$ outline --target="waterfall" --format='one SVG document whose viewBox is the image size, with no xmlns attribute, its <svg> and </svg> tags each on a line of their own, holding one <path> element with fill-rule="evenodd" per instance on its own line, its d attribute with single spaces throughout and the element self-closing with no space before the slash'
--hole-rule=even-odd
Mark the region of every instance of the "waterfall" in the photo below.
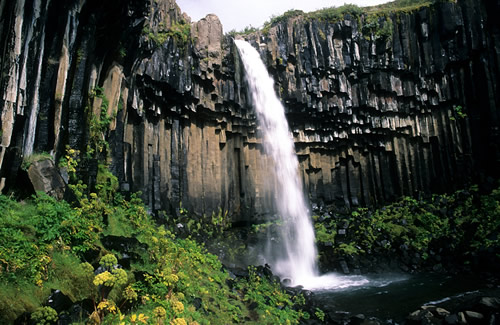
<svg viewBox="0 0 500 325">
<path fill-rule="evenodd" d="M 313 226 L 309 215 L 304 196 L 301 180 L 298 173 L 298 160 L 295 153 L 293 139 L 288 127 L 283 106 L 274 91 L 274 83 L 260 57 L 259 53 L 248 43 L 237 39 L 235 42 L 239 50 L 246 73 L 246 78 L 263 137 L 263 144 L 266 151 L 273 159 L 275 172 L 274 177 L 277 211 L 282 218 L 281 235 L 280 239 L 283 244 L 283 252 L 280 252 L 281 258 L 273 263 L 273 269 L 282 276 L 290 277 L 294 283 L 300 283 L 307 279 L 317 275 L 315 238 Z"/>
<path fill-rule="evenodd" d="M 256 112 L 258 124 L 262 132 L 264 149 L 273 160 L 274 166 L 274 177 L 276 206 L 282 221 L 280 228 L 280 240 L 281 245 L 272 247 L 273 252 L 266 257 L 274 272 L 281 277 L 289 278 L 293 285 L 301 285 L 309 289 L 322 289 L 341 288 L 365 284 L 368 280 L 359 276 L 342 277 L 332 274 L 319 276 L 316 263 L 317 250 L 315 244 L 315 233 L 305 200 L 298 168 L 298 159 L 295 153 L 293 137 L 289 130 L 283 105 L 275 94 L 273 81 L 260 57 L 258 51 L 245 41 L 234 40 L 238 49 L 245 69 L 245 74 L 254 107 Z"/>
</svg>

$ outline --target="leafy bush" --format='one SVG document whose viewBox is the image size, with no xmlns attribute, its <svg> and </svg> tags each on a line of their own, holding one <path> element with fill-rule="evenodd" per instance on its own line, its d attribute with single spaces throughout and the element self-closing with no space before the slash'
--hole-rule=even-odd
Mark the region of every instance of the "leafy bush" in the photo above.
<svg viewBox="0 0 500 325">
<path fill-rule="evenodd" d="M 331 22 L 335 22 L 344 19 L 346 15 L 350 15 L 354 17 L 360 17 L 363 13 L 363 9 L 353 4 L 346 4 L 339 7 L 332 7 L 326 8 L 313 12 L 307 14 L 308 18 L 322 21 Z"/>
<path fill-rule="evenodd" d="M 363 22 L 362 31 L 365 36 L 374 35 L 375 39 L 392 39 L 393 29 L 393 24 L 392 20 L 389 15 L 383 14 L 372 14 L 366 16 Z"/>
<path fill-rule="evenodd" d="M 173 24 L 170 28 L 166 28 L 164 23 L 160 23 L 158 31 L 156 32 L 151 31 L 149 27 L 145 26 L 143 30 L 143 35 L 144 35 L 154 42 L 156 46 L 160 46 L 172 38 L 176 41 L 179 46 L 185 46 L 189 42 L 191 35 L 191 25 L 182 20 L 178 22 Z"/>
<path fill-rule="evenodd" d="M 237 31 L 234 29 L 228 32 L 228 35 L 234 37 L 237 35 L 248 35 L 258 31 L 259 29 L 250 25 L 248 26 L 246 26 L 243 30 Z"/>
<path fill-rule="evenodd" d="M 52 308 L 47 306 L 48 307 L 43 307 L 37 308 L 37 310 L 32 314 L 32 318 L 36 323 L 37 324 L 43 325 L 48 324 L 54 324 L 57 322 L 58 318 L 57 312 Z"/>
<path fill-rule="evenodd" d="M 244 279 L 237 284 L 237 288 L 244 296 L 244 300 L 248 305 L 253 304 L 257 304 L 256 310 L 258 314 L 256 317 L 259 323 L 278 324 L 298 324 L 300 319 L 308 319 L 310 315 L 300 310 L 294 310 L 300 307 L 300 303 L 296 304 L 289 295 L 282 290 L 279 282 L 271 281 L 264 276 L 259 275 L 255 267 L 249 267 L 249 274 L 248 279 Z"/>
<path fill-rule="evenodd" d="M 267 34 L 270 28 L 282 22 L 285 22 L 294 17 L 304 15 L 304 12 L 301 10 L 292 9 L 287 11 L 283 14 L 279 16 L 272 16 L 269 21 L 266 21 L 263 26 L 262 30 L 264 34 Z"/>
<path fill-rule="evenodd" d="M 459 191 L 452 195 L 434 195 L 431 200 L 418 200 L 406 197 L 399 201 L 373 211 L 363 208 L 353 211 L 351 215 L 337 218 L 328 216 L 323 220 L 315 216 L 316 239 L 323 247 L 323 254 L 358 255 L 374 253 L 393 254 L 402 249 L 419 254 L 424 260 L 428 258 L 431 251 L 438 251 L 446 248 L 448 252 L 467 261 L 481 250 L 496 249 L 500 248 L 500 188 L 486 195 L 480 195 L 477 187 L 473 187 L 466 191 Z M 346 235 L 342 236 L 337 235 L 339 229 L 348 224 Z"/>
</svg>

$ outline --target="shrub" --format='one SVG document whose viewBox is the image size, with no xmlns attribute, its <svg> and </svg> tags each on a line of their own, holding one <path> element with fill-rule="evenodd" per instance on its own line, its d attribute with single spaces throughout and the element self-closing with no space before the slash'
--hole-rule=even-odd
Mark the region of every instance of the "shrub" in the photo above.
<svg viewBox="0 0 500 325">
<path fill-rule="evenodd" d="M 48 307 L 44 307 L 36 308 L 38 309 L 34 312 L 33 312 L 31 316 L 34 321 L 38 324 L 42 325 L 49 324 L 54 324 L 57 322 L 58 318 L 57 312 L 52 308 L 47 306 Z"/>
<path fill-rule="evenodd" d="M 322 21 L 331 22 L 336 22 L 344 19 L 346 15 L 350 15 L 354 17 L 360 17 L 363 13 L 363 9 L 356 5 L 350 4 L 346 4 L 339 7 L 334 7 L 326 8 L 310 13 L 306 16 L 310 19 L 314 19 Z"/>
<path fill-rule="evenodd" d="M 175 40 L 179 46 L 185 46 L 189 42 L 191 35 L 191 25 L 182 20 L 178 22 L 173 24 L 172 24 L 170 28 L 166 28 L 164 23 L 160 23 L 159 27 L 157 32 L 151 31 L 149 27 L 146 25 L 143 30 L 143 34 L 149 39 L 153 41 L 156 46 L 160 46 L 166 42 L 171 38 Z"/>
<path fill-rule="evenodd" d="M 404 247 L 412 252 L 417 253 L 425 260 L 429 257 L 431 251 L 437 251 L 445 249 L 451 254 L 467 261 L 479 252 L 500 247 L 500 189 L 496 189 L 489 194 L 480 195 L 476 186 L 464 191 L 459 191 L 451 195 L 435 195 L 429 200 L 417 200 L 407 196 L 399 201 L 371 211 L 365 208 L 353 211 L 350 216 L 345 216 L 341 218 L 326 218 L 321 221 L 315 216 L 315 227 L 317 235 L 317 240 L 323 247 L 322 254 L 358 255 L 376 252 L 392 255 Z M 336 236 L 339 225 L 348 223 L 347 236 Z"/>
</svg>

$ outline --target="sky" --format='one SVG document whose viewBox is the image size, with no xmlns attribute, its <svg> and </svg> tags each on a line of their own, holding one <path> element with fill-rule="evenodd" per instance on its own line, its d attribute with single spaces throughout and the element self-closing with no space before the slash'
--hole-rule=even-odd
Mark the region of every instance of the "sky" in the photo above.
<svg viewBox="0 0 500 325">
<path fill-rule="evenodd" d="M 299 9 L 307 12 L 333 6 L 337 7 L 347 3 L 352 3 L 361 6 L 371 6 L 389 1 L 387 0 L 287 0 L 176 0 L 177 3 L 183 12 L 187 13 L 191 17 L 193 21 L 197 21 L 211 13 L 216 14 L 222 22 L 225 33 L 234 29 L 239 31 L 250 25 L 254 27 L 261 27 L 265 21 L 269 20 L 272 15 L 278 16 L 291 9 Z"/>
</svg>

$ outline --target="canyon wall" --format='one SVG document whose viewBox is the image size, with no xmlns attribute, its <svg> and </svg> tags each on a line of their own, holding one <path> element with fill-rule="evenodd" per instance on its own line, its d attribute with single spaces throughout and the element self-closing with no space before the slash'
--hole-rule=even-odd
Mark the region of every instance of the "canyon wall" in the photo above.
<svg viewBox="0 0 500 325">
<path fill-rule="evenodd" d="M 270 28 L 268 34 L 255 40 L 259 45 L 277 82 L 277 90 L 286 104 L 305 183 L 312 198 L 325 201 L 340 200 L 348 204 L 368 205 L 404 195 L 451 190 L 473 180 L 477 176 L 495 172 L 498 161 L 498 121 L 496 117 L 499 100 L 499 26 L 488 13 L 498 12 L 498 4 L 465 0 L 456 2 L 444 2 L 407 12 L 403 11 L 370 19 L 366 17 L 345 16 L 345 20 L 335 23 L 324 22 L 299 16 Z"/>
<path fill-rule="evenodd" d="M 109 165 L 124 193 L 140 191 L 149 209 L 161 215 L 179 212 L 181 207 L 200 215 L 222 210 L 233 214 L 233 221 L 247 220 L 271 210 L 273 190 L 265 173 L 271 163 L 263 151 L 253 109 L 247 95 L 242 67 L 231 37 L 224 35 L 221 23 L 214 14 L 193 23 L 172 0 L 131 1 L 18 0 L 0 3 L 0 28 L 1 60 L 0 103 L 2 128 L 0 150 L 0 186 L 4 192 L 23 185 L 22 159 L 37 152 L 49 152 L 56 161 L 64 154 L 66 146 L 81 151 L 80 170 L 90 182 L 95 181 L 99 164 Z M 346 16 L 339 22 L 328 22 L 299 16 L 277 23 L 266 31 L 244 36 L 258 48 L 276 81 L 276 89 L 285 104 L 300 163 L 300 171 L 310 199 L 340 205 L 374 205 L 404 195 L 452 190 L 470 182 L 498 176 L 498 123 L 500 43 L 499 25 L 493 16 L 500 8 L 498 3 L 460 0 L 381 17 L 369 30 L 367 17 Z M 376 30 L 388 21 L 393 28 L 382 36 Z M 95 131 L 96 121 L 111 120 L 100 133 Z"/>
</svg>

